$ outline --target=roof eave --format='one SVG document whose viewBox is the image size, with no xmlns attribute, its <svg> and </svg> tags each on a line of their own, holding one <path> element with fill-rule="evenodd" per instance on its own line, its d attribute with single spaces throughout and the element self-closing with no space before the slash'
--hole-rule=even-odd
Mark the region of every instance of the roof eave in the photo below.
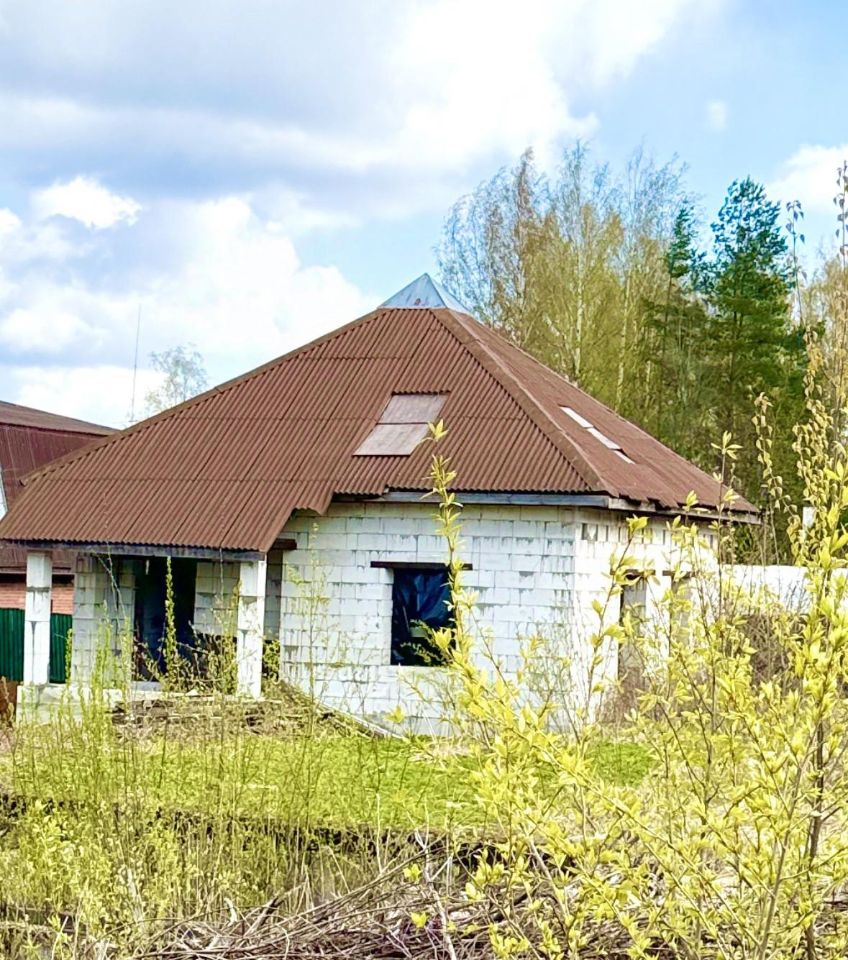
<svg viewBox="0 0 848 960">
<path fill-rule="evenodd" d="M 247 548 L 225 548 L 172 544 L 153 544 L 94 542 L 58 540 L 42 540 L 6 539 L 0 541 L 0 545 L 4 544 L 16 546 L 32 551 L 71 550 L 77 552 L 117 556 L 180 557 L 215 560 L 255 560 L 262 559 L 267 555 L 264 551 Z M 284 549 L 295 549 L 296 541 L 287 539 L 282 541 L 278 539 L 275 545 L 282 545 Z"/>
<path fill-rule="evenodd" d="M 756 524 L 760 522 L 757 513 L 746 510 L 719 510 L 714 507 L 696 507 L 687 510 L 684 505 L 671 506 L 596 493 L 511 492 L 507 491 L 470 491 L 454 490 L 461 503 L 470 504 L 512 505 L 521 506 L 565 506 L 607 510 L 612 512 L 663 517 L 674 517 L 679 516 L 694 520 L 721 520 L 737 523 Z M 402 502 L 435 503 L 432 493 L 413 491 L 393 490 L 375 497 L 349 496 L 337 496 L 333 499 L 340 502 Z"/>
</svg>

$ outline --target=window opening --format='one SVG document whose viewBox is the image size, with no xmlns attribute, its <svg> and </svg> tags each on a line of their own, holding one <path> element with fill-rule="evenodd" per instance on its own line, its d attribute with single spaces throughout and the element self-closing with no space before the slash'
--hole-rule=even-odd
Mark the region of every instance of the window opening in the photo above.
<svg viewBox="0 0 848 960">
<path fill-rule="evenodd" d="M 646 619 L 648 578 L 650 573 L 634 570 L 627 578 L 622 588 L 619 620 L 623 625 L 628 618 L 638 639 L 641 628 Z M 618 656 L 618 678 L 625 690 L 634 691 L 643 687 L 643 660 L 642 653 L 629 636 L 626 641 L 619 645 Z"/>
<path fill-rule="evenodd" d="M 136 566 L 134 623 L 135 627 L 135 663 L 137 679 L 158 680 L 165 672 L 165 656 L 167 559 L 163 557 L 151 557 L 138 561 Z M 189 558 L 171 558 L 171 571 L 174 605 L 174 622 L 178 655 L 193 661 L 196 655 L 197 641 L 193 628 L 197 572 L 197 560 Z"/>
<path fill-rule="evenodd" d="M 455 627 L 455 620 L 450 603 L 449 571 L 446 566 L 435 567 L 395 567 L 393 574 L 391 638 L 391 664 L 405 666 L 443 666 L 447 661 L 447 653 L 435 643 L 431 631 Z"/>
</svg>

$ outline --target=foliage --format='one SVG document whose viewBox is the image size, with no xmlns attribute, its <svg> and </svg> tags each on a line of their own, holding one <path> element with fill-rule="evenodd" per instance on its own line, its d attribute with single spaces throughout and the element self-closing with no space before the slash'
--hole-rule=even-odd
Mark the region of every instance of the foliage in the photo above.
<svg viewBox="0 0 848 960">
<path fill-rule="evenodd" d="M 701 376 L 702 354 L 699 333 L 704 323 L 705 306 L 695 292 L 703 258 L 697 251 L 697 218 L 692 202 L 685 200 L 676 214 L 670 241 L 665 255 L 666 285 L 662 297 L 646 302 L 646 323 L 641 340 L 641 360 L 651 375 L 645 389 L 654 397 L 653 409 L 646 412 L 645 426 L 683 455 L 695 459 L 702 453 L 703 441 L 693 430 L 693 411 L 702 401 L 703 384 Z"/>
<path fill-rule="evenodd" d="M 848 503 L 848 454 L 832 444 L 831 423 L 812 374 L 808 375 L 807 416 L 796 432 L 805 500 L 815 507 L 816 523 L 805 527 L 794 512 L 787 528 L 793 556 L 806 573 L 807 607 L 805 617 L 772 616 L 771 640 L 782 652 L 768 676 L 756 676 L 744 613 L 772 609 L 770 598 L 745 594 L 718 561 L 723 540 L 733 535 L 721 518 L 710 523 L 671 521 L 670 588 L 659 600 L 651 623 L 613 616 L 605 604 L 597 603 L 598 626 L 589 638 L 588 700 L 574 704 L 579 723 L 568 741 L 551 731 L 551 703 L 533 703 L 521 683 L 480 658 L 472 627 L 473 598 L 462 587 L 461 507 L 451 488 L 456 478 L 442 456 L 434 459 L 434 489 L 441 501 L 441 527 L 449 543 L 457 637 L 440 639 L 453 652 L 459 725 L 477 751 L 476 786 L 488 822 L 498 824 L 505 838 L 492 856 L 483 858 L 466 890 L 471 901 L 488 904 L 493 920 L 491 945 L 496 956 L 582 957 L 607 940 L 629 957 L 744 958 L 842 958 L 848 948 L 848 919 L 840 908 L 848 887 L 848 705 L 844 696 L 848 675 L 848 537 L 839 520 Z M 656 757 L 649 776 L 634 786 L 606 784 L 590 761 L 592 746 L 603 732 L 604 701 L 615 696 L 620 680 L 607 666 L 622 647 L 641 658 L 643 686 L 627 721 L 632 736 Z M 647 527 L 645 516 L 630 520 L 630 540 L 610 562 L 611 595 L 621 594 L 637 554 L 626 560 Z M 723 462 L 732 459 L 734 450 L 727 435 L 720 451 Z M 509 937 L 494 921 L 504 915 L 512 920 Z M 724 507 L 736 497 L 728 489 Z"/>
<path fill-rule="evenodd" d="M 808 283 L 799 283 L 800 293 L 798 309 L 807 326 L 818 331 L 821 339 L 821 378 L 823 385 L 825 402 L 832 413 L 835 439 L 843 437 L 846 429 L 845 410 L 841 402 L 848 394 L 848 160 L 836 172 L 836 192 L 833 199 L 837 213 L 836 248 L 832 255 L 824 256 Z M 807 280 L 802 273 L 800 280 Z"/>
<path fill-rule="evenodd" d="M 202 355 L 194 344 L 181 344 L 160 352 L 155 352 L 150 355 L 151 365 L 162 377 L 160 387 L 147 393 L 146 400 L 147 415 L 151 415 L 182 403 L 201 392 L 207 387 L 208 379 Z"/>
<path fill-rule="evenodd" d="M 773 454 L 796 499 L 799 491 L 792 468 L 791 427 L 803 414 L 803 383 L 806 355 L 803 331 L 791 321 L 790 304 L 790 268 L 787 242 L 779 224 L 779 204 L 768 201 L 763 187 L 748 179 L 732 183 L 713 228 L 713 256 L 703 264 L 699 285 L 708 306 L 701 342 L 703 350 L 703 373 L 709 386 L 708 399 L 713 418 L 708 422 L 714 436 L 728 431 L 740 445 L 743 453 L 736 462 L 733 481 L 749 496 L 758 496 L 759 473 L 751 423 L 751 404 L 760 393 L 769 396 L 778 442 Z"/>
<path fill-rule="evenodd" d="M 484 320 L 507 334 L 515 343 L 620 411 L 644 421 L 644 392 L 633 388 L 646 382 L 639 347 L 645 302 L 658 301 L 666 283 L 664 258 L 677 212 L 686 199 L 681 168 L 676 161 L 660 166 L 640 151 L 634 152 L 622 177 L 615 177 L 607 166 L 591 164 L 588 149 L 581 143 L 563 155 L 561 167 L 551 180 L 537 173 L 531 151 L 526 152 L 514 171 L 503 170 L 454 206 L 445 227 L 440 254 L 441 270 L 448 285 Z"/>
</svg>

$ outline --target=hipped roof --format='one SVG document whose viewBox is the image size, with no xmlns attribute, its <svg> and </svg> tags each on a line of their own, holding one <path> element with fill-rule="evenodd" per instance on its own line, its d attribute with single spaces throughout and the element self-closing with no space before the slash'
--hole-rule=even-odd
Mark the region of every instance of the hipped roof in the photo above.
<svg viewBox="0 0 848 960">
<path fill-rule="evenodd" d="M 631 509 L 679 510 L 693 491 L 703 507 L 716 508 L 722 493 L 716 480 L 463 312 L 445 307 L 392 306 L 390 302 L 359 320 L 200 396 L 79 451 L 36 474 L 0 525 L 0 539 L 41 543 L 139 545 L 267 552 L 295 509 L 324 513 L 334 496 L 377 497 L 393 491 L 427 492 L 433 444 L 421 443 L 409 456 L 354 456 L 394 394 L 444 394 L 441 416 L 449 432 L 438 450 L 451 458 L 458 491 L 498 494 L 599 494 Z M 560 408 L 567 406 L 619 444 L 630 463 L 588 432 Z M 746 501 L 736 501 L 736 513 L 754 512 Z"/>
</svg>

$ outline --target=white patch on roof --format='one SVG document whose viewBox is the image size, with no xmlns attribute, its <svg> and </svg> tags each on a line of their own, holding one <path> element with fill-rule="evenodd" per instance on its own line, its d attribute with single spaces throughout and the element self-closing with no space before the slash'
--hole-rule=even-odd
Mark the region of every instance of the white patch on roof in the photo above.
<svg viewBox="0 0 848 960">
<path fill-rule="evenodd" d="M 381 307 L 402 308 L 447 308 L 470 315 L 470 311 L 442 286 L 432 279 L 428 273 L 424 273 L 381 304 Z"/>
<path fill-rule="evenodd" d="M 408 456 L 427 435 L 429 424 L 435 421 L 445 400 L 444 395 L 434 394 L 396 394 L 391 397 L 382 414 L 379 422 L 355 452 L 353 456 Z"/>
<path fill-rule="evenodd" d="M 587 432 L 598 440 L 608 448 L 612 450 L 617 450 L 621 449 L 620 445 L 615 441 L 608 437 L 599 430 L 593 426 L 590 426 L 587 430 Z"/>
<path fill-rule="evenodd" d="M 592 424 L 571 408 L 566 406 L 560 407 L 564 413 L 565 413 L 581 426 L 582 428 L 587 429 L 592 428 Z"/>
<path fill-rule="evenodd" d="M 589 421 L 570 407 L 561 405 L 560 409 L 588 433 L 606 447 L 614 452 L 623 460 L 633 465 L 634 461 L 624 453 L 619 443 L 609 437 L 599 430 Z"/>
</svg>

